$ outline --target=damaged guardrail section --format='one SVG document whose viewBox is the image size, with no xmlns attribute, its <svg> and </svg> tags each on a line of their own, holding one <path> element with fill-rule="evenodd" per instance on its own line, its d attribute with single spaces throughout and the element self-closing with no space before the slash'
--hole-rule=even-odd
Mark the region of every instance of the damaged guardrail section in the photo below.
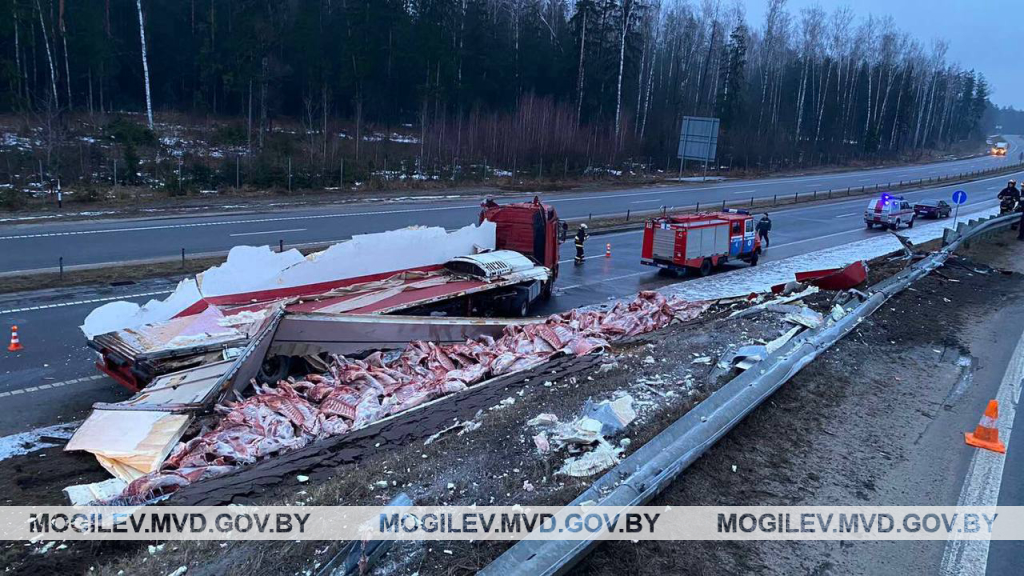
<svg viewBox="0 0 1024 576">
<path fill-rule="evenodd" d="M 676 479 L 678 475 L 766 399 L 822 353 L 848 334 L 889 299 L 944 264 L 954 251 L 971 240 L 1005 229 L 1021 217 L 1017 214 L 969 221 L 946 233 L 943 248 L 875 286 L 863 297 L 844 307 L 842 314 L 832 314 L 833 323 L 803 333 L 729 382 L 603 476 L 568 505 L 629 506 L 645 505 Z M 565 573 L 597 545 L 598 540 L 525 540 L 518 542 L 479 573 L 487 575 L 552 575 Z"/>
</svg>

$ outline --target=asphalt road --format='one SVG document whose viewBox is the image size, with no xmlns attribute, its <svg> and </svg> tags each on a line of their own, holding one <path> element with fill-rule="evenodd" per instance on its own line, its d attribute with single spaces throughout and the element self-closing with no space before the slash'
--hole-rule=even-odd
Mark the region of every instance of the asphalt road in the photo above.
<svg viewBox="0 0 1024 576">
<path fill-rule="evenodd" d="M 90 311 L 105 301 L 126 299 L 141 303 L 151 298 L 161 298 L 173 288 L 172 280 L 153 280 L 127 286 L 106 286 L 87 289 L 72 289 L 0 296 L 0 326 L 18 325 L 24 350 L 17 353 L 0 352 L 0 401 L 6 408 L 0 420 L 0 436 L 82 417 L 94 401 L 116 401 L 127 397 L 127 391 L 99 374 L 93 366 L 94 353 L 86 347 L 79 326 Z M 552 300 L 534 311 L 538 316 L 624 296 L 680 281 L 658 275 L 655 269 L 639 264 L 641 230 L 593 236 L 587 246 L 588 258 L 582 266 L 572 265 L 573 251 L 571 241 L 563 245 L 561 271 Z M 785 258 L 882 234 L 879 230 L 865 230 L 862 218 L 866 198 L 797 207 L 773 212 L 772 244 L 762 261 Z M 994 195 L 1004 184 L 1006 176 L 957 186 L 912 192 L 905 195 L 911 201 L 927 198 L 949 198 L 955 189 L 967 191 L 970 201 L 963 214 L 995 205 Z M 605 245 L 611 243 L 612 257 L 604 257 Z"/>
<path fill-rule="evenodd" d="M 66 266 L 122 262 L 176 257 L 183 249 L 192 254 L 224 251 L 238 244 L 277 244 L 282 241 L 287 245 L 336 241 L 358 234 L 399 228 L 411 225 L 436 225 L 454 229 L 474 220 L 479 210 L 479 199 L 446 201 L 377 203 L 360 203 L 263 212 L 234 212 L 230 214 L 12 225 L 0 232 L 0 273 L 56 268 L 61 256 Z M 562 218 L 578 218 L 701 203 L 711 205 L 750 198 L 759 199 L 861 187 L 886 186 L 902 181 L 953 175 L 1014 163 L 1024 144 L 1017 136 L 1009 137 L 1010 150 L 1005 158 L 992 156 L 931 164 L 807 176 L 723 182 L 711 184 L 667 185 L 610 191 L 580 191 L 545 195 L 545 201 L 556 206 Z"/>
</svg>

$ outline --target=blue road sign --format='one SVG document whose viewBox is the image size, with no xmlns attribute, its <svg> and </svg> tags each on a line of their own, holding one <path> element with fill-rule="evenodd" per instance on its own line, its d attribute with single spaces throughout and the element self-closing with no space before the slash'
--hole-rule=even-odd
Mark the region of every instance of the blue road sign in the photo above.
<svg viewBox="0 0 1024 576">
<path fill-rule="evenodd" d="M 959 191 L 954 192 L 952 196 L 952 200 L 955 204 L 960 205 L 966 202 L 967 198 L 966 192 L 962 190 L 957 190 Z"/>
</svg>

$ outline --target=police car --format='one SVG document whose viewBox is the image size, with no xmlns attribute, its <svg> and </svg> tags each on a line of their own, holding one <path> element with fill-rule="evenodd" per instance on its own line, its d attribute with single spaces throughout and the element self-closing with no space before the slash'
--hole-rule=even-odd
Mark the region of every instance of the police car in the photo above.
<svg viewBox="0 0 1024 576">
<path fill-rule="evenodd" d="M 901 196 L 892 196 L 888 194 L 884 194 L 877 198 L 870 200 L 864 214 L 864 220 L 868 229 L 878 226 L 884 229 L 896 230 L 902 225 L 912 228 L 914 224 L 915 213 L 912 205 Z"/>
</svg>

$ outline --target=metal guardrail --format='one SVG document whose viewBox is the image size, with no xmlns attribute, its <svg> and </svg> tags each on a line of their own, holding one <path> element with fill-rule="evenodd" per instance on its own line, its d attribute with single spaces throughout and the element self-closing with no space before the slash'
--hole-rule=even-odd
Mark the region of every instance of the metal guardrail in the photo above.
<svg viewBox="0 0 1024 576">
<path fill-rule="evenodd" d="M 570 507 L 592 502 L 599 506 L 637 507 L 648 502 L 676 479 L 678 475 L 773 393 L 822 353 L 856 328 L 862 320 L 882 306 L 887 300 L 945 263 L 949 256 L 966 241 L 992 231 L 1007 227 L 1020 218 L 1017 214 L 971 221 L 958 229 L 948 245 L 890 278 L 872 287 L 867 298 L 847 310 L 844 316 L 830 325 L 802 333 L 773 354 L 733 379 L 607 473 L 570 503 Z M 481 571 L 485 575 L 555 575 L 565 573 L 597 545 L 597 540 L 564 541 L 526 540 L 517 543 Z"/>
</svg>

